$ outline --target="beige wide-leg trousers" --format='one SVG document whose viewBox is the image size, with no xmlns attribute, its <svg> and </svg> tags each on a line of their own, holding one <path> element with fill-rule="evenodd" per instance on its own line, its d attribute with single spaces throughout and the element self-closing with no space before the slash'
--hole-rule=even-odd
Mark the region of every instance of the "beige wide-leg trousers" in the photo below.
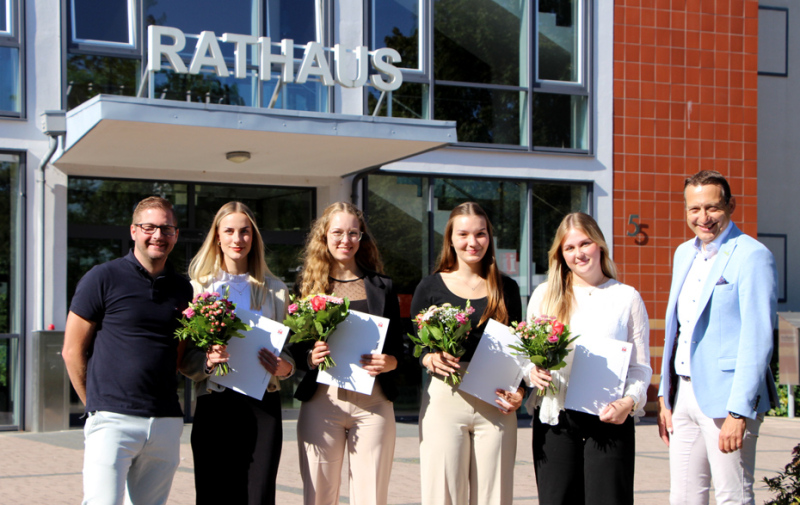
<svg viewBox="0 0 800 505">
<path fill-rule="evenodd" d="M 513 503 L 513 477 L 517 436 L 517 420 L 514 414 L 504 415 L 495 407 L 466 393 L 462 393 L 448 385 L 438 376 L 433 376 L 423 395 L 420 417 L 420 449 L 422 505 L 505 505 Z"/>
<path fill-rule="evenodd" d="M 392 401 L 387 400 L 376 380 L 372 395 L 366 395 L 330 386 L 319 384 L 315 395 L 301 406 L 297 429 L 301 474 L 303 482 L 305 505 L 334 505 L 339 503 L 340 479 L 345 451 L 348 451 L 350 493 L 349 502 L 353 505 L 386 505 L 389 483 L 394 453 L 396 430 Z"/>
</svg>

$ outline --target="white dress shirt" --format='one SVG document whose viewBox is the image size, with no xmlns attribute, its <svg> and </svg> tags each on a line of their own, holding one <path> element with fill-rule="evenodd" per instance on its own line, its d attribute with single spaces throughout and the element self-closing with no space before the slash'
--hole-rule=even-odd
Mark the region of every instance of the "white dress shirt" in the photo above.
<svg viewBox="0 0 800 505">
<path fill-rule="evenodd" d="M 691 338 L 697 321 L 699 301 L 708 276 L 714 264 L 721 245 L 728 235 L 732 227 L 728 226 L 714 241 L 704 246 L 699 238 L 695 239 L 694 246 L 697 253 L 690 269 L 685 279 L 678 297 L 677 306 L 677 311 L 679 326 L 679 331 L 676 343 L 675 360 L 674 367 L 676 374 L 680 376 L 691 377 Z"/>
</svg>

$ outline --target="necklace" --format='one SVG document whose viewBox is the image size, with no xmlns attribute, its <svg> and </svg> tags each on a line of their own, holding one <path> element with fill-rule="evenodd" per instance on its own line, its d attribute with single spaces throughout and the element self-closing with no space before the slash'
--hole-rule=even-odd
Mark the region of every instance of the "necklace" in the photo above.
<svg viewBox="0 0 800 505">
<path fill-rule="evenodd" d="M 248 282 L 229 282 L 231 281 L 227 282 L 228 287 L 232 289 L 239 295 L 244 295 L 245 291 L 249 284 Z"/>
<path fill-rule="evenodd" d="M 607 281 L 607 278 L 604 276 L 600 283 L 596 285 L 592 285 L 576 286 L 583 289 L 587 292 L 588 296 L 592 296 L 593 293 L 602 285 Z"/>
<path fill-rule="evenodd" d="M 474 287 L 470 286 L 468 282 L 459 276 L 456 276 L 457 280 L 458 279 L 465 285 L 473 292 L 474 292 L 484 281 L 485 280 L 479 277 L 479 281 L 476 283 Z"/>
</svg>

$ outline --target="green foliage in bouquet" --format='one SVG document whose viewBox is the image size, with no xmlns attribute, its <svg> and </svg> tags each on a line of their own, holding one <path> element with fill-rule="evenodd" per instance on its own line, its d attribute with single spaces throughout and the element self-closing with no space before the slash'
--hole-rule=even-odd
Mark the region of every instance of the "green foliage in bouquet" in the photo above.
<svg viewBox="0 0 800 505">
<path fill-rule="evenodd" d="M 189 340 L 197 347 L 205 351 L 214 345 L 226 345 L 232 337 L 245 338 L 241 331 L 248 331 L 252 328 L 244 323 L 235 313 L 236 304 L 228 300 L 228 289 L 226 285 L 224 295 L 217 292 L 205 292 L 197 295 L 183 312 L 184 317 L 179 320 L 180 326 L 175 333 L 175 337 L 182 341 Z M 227 363 L 222 363 L 216 367 L 216 376 L 225 375 L 230 371 Z"/>
<path fill-rule="evenodd" d="M 455 307 L 448 303 L 438 306 L 432 306 L 422 311 L 415 317 L 414 321 L 417 327 L 417 335 L 408 334 L 411 341 L 415 343 L 414 356 L 419 357 L 425 348 L 433 352 L 441 351 L 460 358 L 465 352 L 463 342 L 471 329 L 471 323 L 468 316 L 475 312 L 467 300 L 465 311 L 461 311 L 460 307 Z M 456 371 L 445 378 L 445 382 L 451 385 L 458 385 L 461 381 L 461 375 Z"/>
<path fill-rule="evenodd" d="M 334 331 L 338 324 L 345 320 L 349 313 L 349 299 L 326 295 L 309 295 L 299 300 L 292 295 L 290 304 L 287 310 L 289 314 L 283 323 L 292 330 L 293 334 L 290 339 L 291 343 L 306 341 L 327 341 L 328 336 Z M 328 354 L 318 368 L 323 371 L 337 365 Z"/>
</svg>

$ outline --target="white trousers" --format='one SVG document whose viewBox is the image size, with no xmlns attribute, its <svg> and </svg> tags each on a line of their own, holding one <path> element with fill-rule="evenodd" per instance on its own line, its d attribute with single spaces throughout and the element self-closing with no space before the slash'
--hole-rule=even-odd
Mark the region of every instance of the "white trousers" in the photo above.
<svg viewBox="0 0 800 505">
<path fill-rule="evenodd" d="M 83 473 L 84 489 L 83 505 L 119 505 L 124 503 L 138 505 L 161 505 L 167 502 L 174 474 L 180 461 L 180 439 L 183 428 L 183 419 L 178 417 L 150 418 L 100 411 L 90 415 L 84 426 L 85 448 Z"/>
<path fill-rule="evenodd" d="M 457 390 L 446 384 L 440 378 L 432 377 L 423 395 L 420 417 L 420 456 L 422 505 L 511 505 L 513 498 L 513 480 L 517 435 L 517 419 L 515 413 L 504 415 L 497 408 L 475 397 Z"/>
<path fill-rule="evenodd" d="M 714 482 L 716 504 L 754 504 L 753 486 L 757 436 L 763 416 L 755 420 L 747 419 L 742 448 L 732 453 L 724 454 L 719 449 L 719 436 L 724 419 L 712 419 L 703 414 L 695 398 L 691 381 L 679 379 L 677 396 L 672 415 L 673 433 L 670 439 L 670 503 L 674 505 L 705 505 L 709 503 L 710 482 Z"/>
<path fill-rule="evenodd" d="M 366 395 L 318 383 L 317 390 L 311 400 L 302 403 L 297 426 L 300 470 L 303 483 L 305 505 L 334 505 L 339 503 L 340 482 L 345 450 L 349 459 L 349 503 L 353 505 L 387 505 L 389 482 L 393 462 L 396 430 L 393 403 L 387 399 L 376 380 L 372 395 Z"/>
</svg>

